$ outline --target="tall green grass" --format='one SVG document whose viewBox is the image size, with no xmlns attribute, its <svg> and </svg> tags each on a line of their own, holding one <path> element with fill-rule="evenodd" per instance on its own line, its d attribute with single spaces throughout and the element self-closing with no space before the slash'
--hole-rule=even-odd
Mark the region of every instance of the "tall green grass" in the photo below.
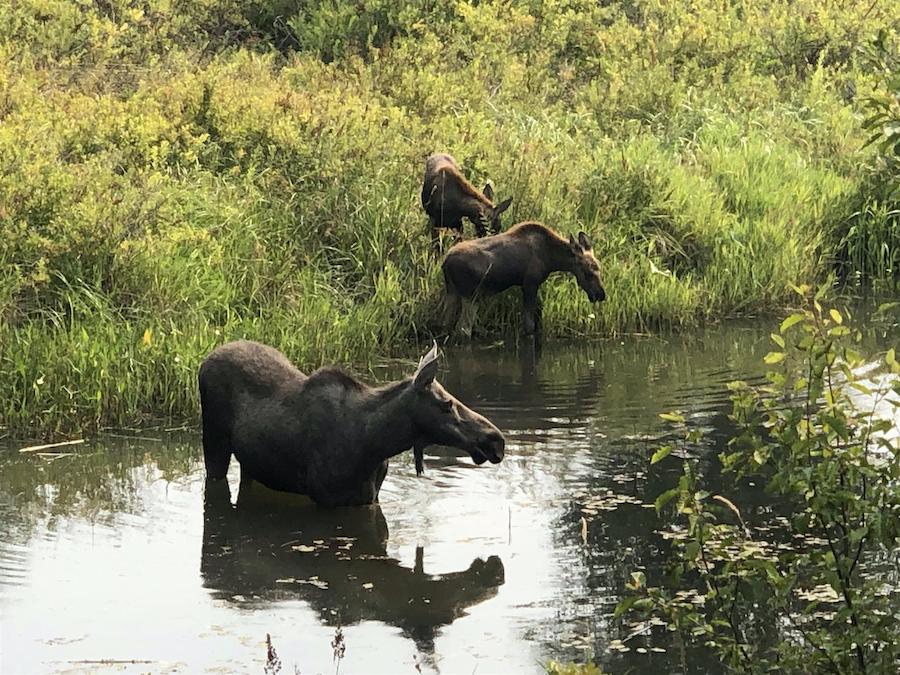
<svg viewBox="0 0 900 675">
<path fill-rule="evenodd" d="M 895 182 L 862 126 L 863 98 L 883 90 L 883 69 L 861 50 L 876 34 L 894 49 L 900 11 L 888 2 L 865 7 L 822 0 L 743 2 L 598 3 L 586 0 L 433 3 L 422 0 L 315 3 L 218 0 L 183 4 L 111 0 L 100 5 L 32 0 L 0 6 L 0 387 L 0 434 L 45 435 L 196 414 L 195 370 L 205 353 L 226 340 L 244 336 L 275 344 L 306 369 L 328 362 L 364 364 L 372 356 L 407 350 L 410 342 L 428 337 L 440 313 L 442 281 L 418 200 L 424 156 L 431 151 L 451 151 L 477 185 L 491 178 L 499 195 L 515 198 L 505 223 L 537 218 L 564 233 L 585 229 L 595 240 L 609 300 L 592 307 L 571 279 L 552 279 L 544 289 L 544 334 L 549 338 L 677 328 L 714 318 L 774 311 L 788 301 L 791 283 L 840 283 L 896 288 L 900 255 Z M 480 303 L 475 328 L 482 335 L 510 335 L 519 330 L 519 299 L 505 296 Z"/>
</svg>

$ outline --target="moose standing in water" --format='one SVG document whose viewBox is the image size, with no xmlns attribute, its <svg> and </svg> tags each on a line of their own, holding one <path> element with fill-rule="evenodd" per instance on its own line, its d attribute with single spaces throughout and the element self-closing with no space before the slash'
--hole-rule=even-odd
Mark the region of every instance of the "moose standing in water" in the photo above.
<svg viewBox="0 0 900 675">
<path fill-rule="evenodd" d="M 514 286 L 523 288 L 524 333 L 532 334 L 539 329 L 540 320 L 539 287 L 551 273 L 558 271 L 572 273 L 592 303 L 603 301 L 606 295 L 600 279 L 599 266 L 593 253 L 591 241 L 584 232 L 579 232 L 577 239 L 570 234 L 568 241 L 544 225 L 536 222 L 524 222 L 514 226 L 504 233 L 477 240 L 470 240 L 458 243 L 449 250 L 442 264 L 446 290 L 445 309 L 443 324 L 445 330 L 452 331 L 458 321 L 463 300 L 498 293 Z"/>
<path fill-rule="evenodd" d="M 435 379 L 439 362 L 436 345 L 421 360 L 414 376 L 377 388 L 370 387 L 339 369 L 326 367 L 305 376 L 277 349 L 250 341 L 236 341 L 217 348 L 204 361 L 199 371 L 204 457 L 208 479 L 225 479 L 232 452 L 241 465 L 241 480 L 253 479 L 272 489 L 305 494 L 321 505 L 336 506 L 375 503 L 388 468 L 388 459 L 413 447 L 417 471 L 421 473 L 424 447 L 439 443 L 467 451 L 476 464 L 501 462 L 504 452 L 504 436 L 492 423 L 454 398 Z"/>
<path fill-rule="evenodd" d="M 422 205 L 430 220 L 432 241 L 436 250 L 438 245 L 438 228 L 446 228 L 455 230 L 459 236 L 463 233 L 462 217 L 467 218 L 474 224 L 477 236 L 482 237 L 486 235 L 488 225 L 495 234 L 500 232 L 501 224 L 500 216 L 511 205 L 512 197 L 495 206 L 493 190 L 488 183 L 481 193 L 465 178 L 454 158 L 446 154 L 433 154 L 426 159 L 424 178 L 421 199 Z"/>
</svg>

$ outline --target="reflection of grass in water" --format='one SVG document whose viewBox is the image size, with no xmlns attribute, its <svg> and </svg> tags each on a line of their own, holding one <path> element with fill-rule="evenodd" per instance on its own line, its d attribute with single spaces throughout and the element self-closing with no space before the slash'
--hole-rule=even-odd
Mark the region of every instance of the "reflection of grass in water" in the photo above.
<svg viewBox="0 0 900 675">
<path fill-rule="evenodd" d="M 17 516 L 9 520 L 11 524 L 21 521 L 33 523 L 46 518 L 74 515 L 94 520 L 101 514 L 116 511 L 136 511 L 141 497 L 140 485 L 151 477 L 172 481 L 190 473 L 199 458 L 198 442 L 181 442 L 174 439 L 160 442 L 126 441 L 104 442 L 102 438 L 79 446 L 77 451 L 64 453 L 56 458 L 21 454 L 12 448 L 0 452 L 0 492 Z"/>
</svg>

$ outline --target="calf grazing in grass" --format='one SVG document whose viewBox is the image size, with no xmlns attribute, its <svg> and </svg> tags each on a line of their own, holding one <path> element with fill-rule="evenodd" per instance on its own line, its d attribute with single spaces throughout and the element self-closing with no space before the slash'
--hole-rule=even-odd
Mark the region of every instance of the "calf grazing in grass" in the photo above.
<svg viewBox="0 0 900 675">
<path fill-rule="evenodd" d="M 438 366 L 437 345 L 422 360 L 413 376 L 375 389 L 336 368 L 321 368 L 307 377 L 276 349 L 255 342 L 239 341 L 220 346 L 203 361 L 199 374 L 204 456 L 208 479 L 224 479 L 233 453 L 241 465 L 241 480 L 253 479 L 273 489 L 306 494 L 319 504 L 329 506 L 370 504 L 376 501 L 388 468 L 388 459 L 411 448 L 415 451 L 417 469 L 421 474 L 424 447 L 439 443 L 465 450 L 477 464 L 502 461 L 505 438 L 492 423 L 457 400 L 435 380 Z"/>
<path fill-rule="evenodd" d="M 524 332 L 531 335 L 539 328 L 540 312 L 538 293 L 539 287 L 551 273 L 559 271 L 571 273 L 592 302 L 602 302 L 606 296 L 600 277 L 599 266 L 593 252 L 590 240 L 584 232 L 579 232 L 577 239 L 570 234 L 568 241 L 538 222 L 525 222 L 516 225 L 506 232 L 481 239 L 457 243 L 448 251 L 442 264 L 446 290 L 445 309 L 443 324 L 445 330 L 451 331 L 458 321 L 463 299 L 471 299 L 477 296 L 495 294 L 514 286 L 521 287 L 523 295 Z"/>
<path fill-rule="evenodd" d="M 499 233 L 501 228 L 500 216 L 511 205 L 511 197 L 496 206 L 493 201 L 493 189 L 487 184 L 481 193 L 465 178 L 454 158 L 446 154 L 433 154 L 426 159 L 424 178 L 421 198 L 423 207 L 430 220 L 432 239 L 434 246 L 438 246 L 438 228 L 447 228 L 456 230 L 459 235 L 463 232 L 462 217 L 468 218 L 474 225 L 478 237 L 485 236 L 488 225 L 493 233 Z"/>
</svg>

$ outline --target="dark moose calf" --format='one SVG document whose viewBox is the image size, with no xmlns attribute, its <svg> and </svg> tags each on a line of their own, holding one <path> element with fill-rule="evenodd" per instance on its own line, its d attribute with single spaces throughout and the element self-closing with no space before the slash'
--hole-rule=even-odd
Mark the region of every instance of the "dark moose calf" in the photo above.
<svg viewBox="0 0 900 675">
<path fill-rule="evenodd" d="M 241 465 L 241 480 L 253 479 L 272 489 L 309 495 L 318 504 L 332 506 L 371 504 L 376 501 L 388 467 L 388 459 L 411 448 L 415 450 L 417 471 L 421 472 L 423 448 L 434 443 L 451 446 L 467 451 L 477 464 L 502 461 L 505 438 L 492 423 L 454 398 L 435 379 L 438 366 L 437 345 L 423 358 L 413 376 L 378 388 L 369 387 L 339 369 L 325 367 L 306 377 L 277 349 L 250 341 L 236 341 L 217 348 L 205 360 L 199 370 L 204 456 L 208 479 L 224 479 L 233 453 Z"/>
<path fill-rule="evenodd" d="M 514 226 L 504 233 L 477 240 L 469 240 L 455 244 L 448 252 L 442 264 L 446 293 L 443 323 L 444 330 L 451 331 L 458 321 L 463 300 L 501 292 L 513 286 L 521 287 L 523 295 L 524 333 L 531 334 L 539 329 L 540 315 L 538 289 L 551 273 L 559 271 L 571 273 L 592 302 L 602 302 L 606 296 L 600 277 L 599 265 L 593 253 L 591 241 L 584 232 L 579 232 L 577 239 L 570 234 L 568 241 L 544 225 L 536 222 L 523 222 Z"/>
<path fill-rule="evenodd" d="M 438 238 L 438 228 L 454 229 L 460 236 L 463 231 L 462 218 L 467 218 L 473 223 L 478 237 L 484 237 L 489 225 L 493 233 L 498 233 L 501 228 L 500 215 L 511 205 L 512 197 L 495 206 L 493 190 L 488 184 L 481 193 L 465 178 L 454 158 L 446 154 L 433 154 L 426 159 L 421 199 L 423 208 L 429 217 L 433 244 L 437 248 Z"/>
</svg>

